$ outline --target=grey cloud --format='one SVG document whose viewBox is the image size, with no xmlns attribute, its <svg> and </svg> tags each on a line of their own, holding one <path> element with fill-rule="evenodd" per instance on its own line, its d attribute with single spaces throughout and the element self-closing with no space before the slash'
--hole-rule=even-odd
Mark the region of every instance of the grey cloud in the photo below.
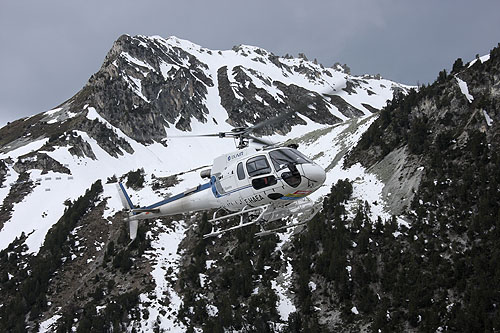
<svg viewBox="0 0 500 333">
<path fill-rule="evenodd" d="M 450 68 L 455 58 L 462 57 L 465 61 L 473 59 L 476 53 L 485 54 L 499 42 L 500 21 L 497 16 L 500 11 L 500 2 L 486 0 L 474 2 L 464 0 L 422 1 L 380 0 L 331 1 L 317 0 L 306 1 L 290 0 L 263 1 L 197 0 L 179 2 L 152 0 L 141 1 L 117 0 L 76 2 L 61 0 L 47 2 L 31 1 L 3 1 L 0 12 L 0 124 L 50 109 L 67 99 L 79 90 L 93 73 L 97 71 L 114 40 L 124 33 L 167 36 L 174 35 L 212 49 L 228 49 L 237 44 L 249 44 L 262 47 L 278 55 L 304 53 L 310 58 L 329 66 L 336 62 L 347 63 L 356 74 L 379 73 L 388 78 L 410 84 L 432 82 L 442 68 Z"/>
</svg>

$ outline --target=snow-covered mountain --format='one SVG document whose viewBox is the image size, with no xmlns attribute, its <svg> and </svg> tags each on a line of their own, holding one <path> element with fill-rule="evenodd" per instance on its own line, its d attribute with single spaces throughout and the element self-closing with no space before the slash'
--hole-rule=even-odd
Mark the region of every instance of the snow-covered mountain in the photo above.
<svg viewBox="0 0 500 333">
<path fill-rule="evenodd" d="M 142 168 L 145 184 L 131 190 L 133 201 L 138 204 L 152 203 L 200 183 L 199 170 L 212 163 L 216 156 L 235 149 L 232 140 L 190 138 L 176 139 L 177 135 L 217 132 L 252 124 L 295 110 L 297 116 L 265 128 L 261 132 L 277 143 L 292 139 L 300 144 L 300 150 L 326 168 L 328 175 L 324 188 L 315 193 L 313 199 L 322 200 L 336 180 L 348 178 L 354 181 L 354 207 L 357 201 L 374 203 L 369 216 L 389 220 L 391 213 L 384 205 L 382 194 L 384 184 L 358 164 L 343 169 L 344 156 L 351 150 L 378 115 L 378 111 L 397 93 L 407 93 L 410 87 L 374 76 L 352 76 L 339 64 L 330 69 L 302 58 L 280 57 L 260 48 L 241 45 L 225 51 L 210 50 L 181 39 L 123 35 L 114 43 L 101 68 L 76 95 L 52 110 L 16 121 L 0 129 L 0 248 L 5 259 L 1 271 L 3 279 L 1 309 L 14 304 L 19 305 L 10 315 L 29 314 L 26 322 L 13 324 L 34 331 L 49 331 L 57 326 L 84 330 L 87 304 L 92 304 L 95 315 L 117 316 L 122 319 L 108 319 L 119 330 L 124 328 L 148 331 L 158 328 L 184 331 L 189 323 L 185 295 L 179 293 L 180 268 L 187 260 L 184 255 L 192 242 L 192 233 L 201 215 L 156 220 L 145 224 L 143 245 L 129 250 L 123 242 L 124 224 L 121 204 L 115 190 L 116 178 L 130 179 L 131 172 Z M 272 320 L 279 329 L 296 307 L 287 289 L 292 282 L 286 278 L 273 278 L 268 282 L 278 298 L 279 316 Z M 133 293 L 138 301 L 118 310 L 110 305 L 126 301 L 119 297 Z M 291 259 L 282 257 L 282 263 L 276 270 L 291 278 Z M 275 253 L 290 245 L 289 233 L 281 235 Z M 221 311 L 213 304 L 207 304 L 208 315 L 214 317 Z M 49 278 L 34 277 L 41 266 L 52 268 L 41 275 Z M 206 261 L 207 269 L 216 269 L 218 263 Z M 75 307 L 74 322 L 68 323 L 69 314 Z M 41 265 L 41 259 L 58 262 Z M 99 179 L 103 189 L 98 192 L 96 183 Z"/>
<path fill-rule="evenodd" d="M 74 200 L 97 179 L 105 179 L 114 175 L 121 176 L 129 171 L 144 168 L 148 176 L 162 177 L 209 165 L 216 156 L 234 149 L 234 142 L 193 138 L 178 140 L 166 137 L 181 135 L 186 131 L 193 133 L 208 133 L 228 130 L 233 126 L 249 125 L 275 116 L 290 109 L 297 109 L 299 117 L 283 121 L 266 131 L 278 133 L 271 138 L 278 142 L 302 134 L 353 118 L 368 116 L 385 105 L 395 92 L 406 91 L 409 87 L 386 80 L 369 76 L 357 77 L 345 73 L 341 67 L 326 68 L 303 59 L 281 58 L 257 47 L 239 46 L 229 51 L 212 51 L 173 36 L 169 38 L 137 36 L 122 36 L 116 41 L 100 69 L 79 93 L 55 109 L 14 122 L 1 130 L 0 138 L 4 177 L 0 198 L 6 202 L 12 201 L 9 195 L 13 186 L 28 183 L 25 196 L 13 199 L 11 217 L 7 211 L 1 221 L 0 247 L 4 248 L 23 232 L 32 234 L 28 237 L 28 246 L 35 254 L 42 243 L 46 232 L 62 215 L 65 199 Z M 29 217 L 41 217 L 43 223 Z M 19 221 L 31 220 L 31 226 Z M 20 182 L 20 175 L 30 176 Z M 42 199 L 50 196 L 50 203 Z M 198 181 L 195 175 L 192 184 Z M 192 185 L 187 183 L 179 187 Z"/>
</svg>

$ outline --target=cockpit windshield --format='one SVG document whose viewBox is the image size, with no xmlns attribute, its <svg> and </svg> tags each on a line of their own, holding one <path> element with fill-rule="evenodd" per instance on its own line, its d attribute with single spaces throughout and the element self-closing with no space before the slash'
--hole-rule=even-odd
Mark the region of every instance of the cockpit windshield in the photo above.
<svg viewBox="0 0 500 333">
<path fill-rule="evenodd" d="M 288 164 L 299 164 L 314 163 L 301 153 L 295 149 L 287 148 L 282 148 L 269 152 L 269 155 L 276 170 L 277 171 L 281 170 L 287 167 Z"/>
</svg>

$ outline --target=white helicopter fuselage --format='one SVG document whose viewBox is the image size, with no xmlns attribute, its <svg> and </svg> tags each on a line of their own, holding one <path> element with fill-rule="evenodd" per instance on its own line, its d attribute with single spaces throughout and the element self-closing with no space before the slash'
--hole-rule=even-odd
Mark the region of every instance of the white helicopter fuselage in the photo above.
<svg viewBox="0 0 500 333">
<path fill-rule="evenodd" d="M 214 185 L 212 191 L 223 207 L 230 211 L 239 211 L 246 207 L 256 207 L 271 203 L 280 206 L 288 205 L 293 201 L 307 196 L 319 188 L 325 182 L 326 174 L 322 168 L 294 149 L 288 148 L 278 148 L 260 151 L 251 148 L 229 154 L 223 155 L 214 161 L 211 181 Z M 220 167 L 223 161 L 227 161 L 224 167 Z"/>
<path fill-rule="evenodd" d="M 184 213 L 219 208 L 234 212 L 246 212 L 255 208 L 271 206 L 275 209 L 285 209 L 296 201 L 306 197 L 322 186 L 326 178 L 326 173 L 324 169 L 293 148 L 280 147 L 266 150 L 257 150 L 253 148 L 247 148 L 231 153 L 222 155 L 215 159 L 211 170 L 202 171 L 201 176 L 210 179 L 205 183 L 149 206 L 135 209 L 122 183 L 119 184 L 120 194 L 124 206 L 129 212 L 131 238 L 134 239 L 137 229 L 137 220 L 147 219 Z"/>
</svg>

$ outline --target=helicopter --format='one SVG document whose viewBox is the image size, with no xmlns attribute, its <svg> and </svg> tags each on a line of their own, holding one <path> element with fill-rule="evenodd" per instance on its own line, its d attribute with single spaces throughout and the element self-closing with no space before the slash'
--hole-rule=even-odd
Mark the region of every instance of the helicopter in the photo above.
<svg viewBox="0 0 500 333">
<path fill-rule="evenodd" d="M 150 219 L 177 214 L 216 209 L 210 221 L 213 230 L 202 238 L 215 237 L 227 232 L 254 224 L 260 225 L 261 231 L 255 236 L 265 236 L 285 228 L 289 228 L 304 224 L 314 216 L 319 209 L 307 196 L 320 188 L 326 180 L 326 173 L 323 168 L 297 150 L 298 145 L 278 146 L 252 135 L 253 131 L 289 116 L 292 112 L 283 115 L 249 127 L 237 127 L 228 132 L 196 135 L 188 135 L 192 137 L 207 137 L 234 138 L 237 142 L 237 150 L 216 157 L 213 161 L 212 167 L 201 171 L 200 175 L 206 182 L 183 192 L 145 207 L 135 207 L 121 182 L 117 184 L 118 190 L 124 209 L 128 214 L 129 229 L 131 242 L 136 238 L 139 220 Z M 263 227 L 268 223 L 288 216 L 295 217 L 301 221 L 270 230 Z M 240 216 L 240 222 L 235 226 L 217 229 L 218 222 Z M 264 146 L 260 148 L 250 147 L 250 140 Z M 217 216 L 222 211 L 229 212 L 227 215 Z"/>
</svg>

